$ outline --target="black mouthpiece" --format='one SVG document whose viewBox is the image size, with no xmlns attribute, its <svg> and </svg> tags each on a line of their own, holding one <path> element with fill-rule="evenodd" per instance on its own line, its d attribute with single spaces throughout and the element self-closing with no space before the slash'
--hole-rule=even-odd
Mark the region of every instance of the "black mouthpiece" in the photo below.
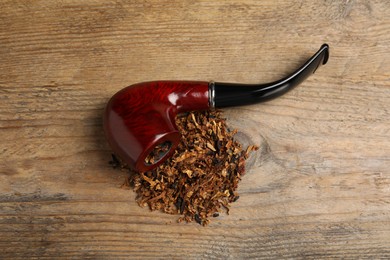
<svg viewBox="0 0 390 260">
<path fill-rule="evenodd" d="M 220 83 L 216 82 L 210 84 L 210 93 L 214 96 L 213 105 L 217 108 L 246 105 L 264 102 L 282 95 L 298 85 L 315 72 L 320 65 L 325 65 L 329 58 L 329 47 L 327 44 L 323 44 L 317 53 L 312 56 L 307 62 L 296 71 L 290 75 L 280 80 L 271 83 L 261 84 L 248 84 Z"/>
</svg>

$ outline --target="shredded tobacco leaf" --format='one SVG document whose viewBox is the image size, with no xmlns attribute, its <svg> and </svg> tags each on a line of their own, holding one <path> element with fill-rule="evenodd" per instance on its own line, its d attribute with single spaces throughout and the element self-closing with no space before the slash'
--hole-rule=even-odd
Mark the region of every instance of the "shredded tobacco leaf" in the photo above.
<svg viewBox="0 0 390 260">
<path fill-rule="evenodd" d="M 207 225 L 212 217 L 217 217 L 223 212 L 229 213 L 230 203 L 237 201 L 239 197 L 237 192 L 238 184 L 245 172 L 245 161 L 251 152 L 259 148 L 254 145 L 249 145 L 245 151 L 239 142 L 233 139 L 237 131 L 229 131 L 221 111 L 204 111 L 181 114 L 176 117 L 176 124 L 182 135 L 181 142 L 172 157 L 154 170 L 143 173 L 138 173 L 130 170 L 130 175 L 121 187 L 132 187 L 137 194 L 137 201 L 140 206 L 144 207 L 148 206 L 152 210 L 158 210 L 171 214 L 180 214 L 178 221 L 195 222 L 202 225 Z M 165 154 L 167 147 L 157 147 L 156 154 L 161 151 Z M 113 156 L 112 166 L 118 167 L 118 159 Z M 159 159 L 147 158 L 147 163 L 152 163 Z M 122 163 L 121 168 L 127 168 Z"/>
</svg>

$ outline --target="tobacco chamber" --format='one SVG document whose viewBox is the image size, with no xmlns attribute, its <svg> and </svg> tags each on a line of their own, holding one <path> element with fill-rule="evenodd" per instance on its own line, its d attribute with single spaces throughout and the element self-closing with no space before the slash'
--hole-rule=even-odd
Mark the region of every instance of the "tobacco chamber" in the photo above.
<svg viewBox="0 0 390 260">
<path fill-rule="evenodd" d="M 214 82 L 190 81 L 156 81 L 139 83 L 127 87 L 119 91 L 109 100 L 104 113 L 104 128 L 107 140 L 113 151 L 122 161 L 135 170 L 142 172 L 152 170 L 172 155 L 180 141 L 180 134 L 175 124 L 175 116 L 180 113 L 199 110 L 247 105 L 263 102 L 281 96 L 299 84 L 316 71 L 319 66 L 327 63 L 329 56 L 329 46 L 325 43 L 314 55 L 297 70 L 285 78 L 274 82 L 263 84 L 245 84 Z M 147 159 L 153 154 L 154 160 Z"/>
</svg>

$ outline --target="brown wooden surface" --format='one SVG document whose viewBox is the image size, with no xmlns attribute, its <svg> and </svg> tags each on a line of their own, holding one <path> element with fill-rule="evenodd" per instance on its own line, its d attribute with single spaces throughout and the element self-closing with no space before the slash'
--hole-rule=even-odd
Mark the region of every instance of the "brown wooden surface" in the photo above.
<svg viewBox="0 0 390 260">
<path fill-rule="evenodd" d="M 154 258 L 276 258 L 390 258 L 390 34 L 390 1 L 273 1 L 237 1 L 207 0 L 195 1 L 97 1 L 21 1 L 0 1 L 0 258 L 81 258 L 108 259 L 149 257 Z M 209 80 L 255 83 L 279 79 L 296 68 L 316 51 L 324 41 L 331 45 L 331 57 L 328 64 L 292 92 L 269 103 L 225 110 L 229 125 L 241 130 L 237 137 L 244 142 L 254 142 L 262 147 L 249 161 L 249 171 L 240 184 L 240 199 L 232 206 L 231 215 L 217 218 L 207 227 L 191 224 L 176 224 L 177 217 L 149 211 L 136 205 L 133 191 L 120 188 L 126 174 L 109 168 L 110 152 L 102 132 L 102 110 L 109 97 L 124 86 L 141 81 L 164 79 Z"/>
</svg>

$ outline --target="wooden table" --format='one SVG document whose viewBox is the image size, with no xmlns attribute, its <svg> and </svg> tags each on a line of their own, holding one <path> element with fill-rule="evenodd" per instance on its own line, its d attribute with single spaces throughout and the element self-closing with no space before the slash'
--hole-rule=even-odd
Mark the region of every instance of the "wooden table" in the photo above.
<svg viewBox="0 0 390 260">
<path fill-rule="evenodd" d="M 0 2 L 0 259 L 35 258 L 89 258 L 93 259 L 150 258 L 202 259 L 281 258 L 390 258 L 390 5 L 388 1 L 297 1 L 257 1 L 253 0 L 233 1 L 196 0 L 192 1 L 96 1 L 22 1 L 7 0 Z M 277 80 L 295 69 L 315 52 L 325 42 L 331 46 L 330 62 L 301 85 L 281 98 L 262 104 L 224 110 L 230 127 L 239 129 L 238 140 L 260 144 L 260 148 L 249 160 L 247 173 L 239 184 L 240 199 L 232 205 L 231 214 L 215 218 L 208 227 L 192 224 L 176 224 L 177 217 L 147 210 L 136 205 L 134 191 L 120 188 L 127 174 L 109 167 L 110 151 L 102 132 L 102 113 L 106 102 L 117 90 L 137 82 L 161 79 L 211 80 L 250 83 Z"/>
</svg>

